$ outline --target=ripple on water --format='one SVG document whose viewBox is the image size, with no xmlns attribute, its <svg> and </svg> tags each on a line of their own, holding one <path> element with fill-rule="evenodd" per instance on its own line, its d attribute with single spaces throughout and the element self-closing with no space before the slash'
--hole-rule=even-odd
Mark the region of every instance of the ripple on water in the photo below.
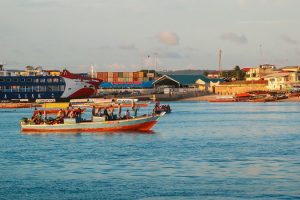
<svg viewBox="0 0 300 200">
<path fill-rule="evenodd" d="M 0 125 L 1 129 L 0 134 L 0 199 L 161 199 L 278 199 L 295 199 L 300 196 L 300 136 L 299 132 L 300 124 L 300 105 L 296 103 L 260 103 L 214 104 L 202 102 L 169 102 L 174 112 L 162 118 L 155 128 L 153 132 L 145 134 L 135 133 L 112 133 L 90 134 L 92 133 L 24 135 L 19 133 L 18 120 L 24 116 L 30 116 L 31 109 L 0 111 Z"/>
</svg>

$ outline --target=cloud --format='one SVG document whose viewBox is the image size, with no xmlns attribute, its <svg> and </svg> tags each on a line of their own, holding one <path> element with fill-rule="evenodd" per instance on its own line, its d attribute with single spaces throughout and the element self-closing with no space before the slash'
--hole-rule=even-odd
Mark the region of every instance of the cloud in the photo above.
<svg viewBox="0 0 300 200">
<path fill-rule="evenodd" d="M 287 35 L 283 34 L 279 37 L 286 43 L 291 45 L 295 45 L 299 42 L 298 41 L 294 39 Z"/>
<path fill-rule="evenodd" d="M 136 45 L 130 44 L 123 44 L 125 45 L 121 45 L 118 47 L 122 50 L 136 50 L 138 49 L 134 46 Z"/>
<path fill-rule="evenodd" d="M 126 65 L 124 64 L 114 63 L 109 65 L 108 65 L 104 67 L 102 67 L 103 70 L 112 71 L 122 71 L 127 72 L 128 70 L 128 72 L 132 71 L 136 71 L 140 69 L 140 66 L 133 64 Z"/>
<path fill-rule="evenodd" d="M 184 49 L 190 52 L 198 52 L 200 50 L 197 48 L 191 47 L 187 47 Z"/>
<path fill-rule="evenodd" d="M 245 35 L 240 35 L 240 36 L 234 33 L 225 33 L 221 35 L 220 38 L 220 39 L 232 42 L 238 44 L 244 44 L 248 43 L 248 41 Z"/>
<path fill-rule="evenodd" d="M 238 4 L 242 7 L 246 6 L 247 2 L 247 0 L 237 0 Z"/>
<path fill-rule="evenodd" d="M 291 19 L 287 20 L 250 20 L 242 21 L 238 22 L 238 24 L 247 25 L 258 25 L 256 24 L 261 25 L 285 25 L 297 23 L 298 22 L 294 20 L 290 20 Z"/>
<path fill-rule="evenodd" d="M 179 38 L 177 34 L 175 33 L 173 33 L 165 31 L 166 32 L 162 32 L 157 35 L 157 39 L 162 43 L 168 45 L 172 45 L 174 46 L 179 44 Z"/>
<path fill-rule="evenodd" d="M 176 52 L 170 51 L 171 52 L 166 52 L 161 55 L 161 57 L 169 59 L 180 59 L 184 57 L 180 54 Z"/>
<path fill-rule="evenodd" d="M 257 1 L 253 0 L 237 0 L 238 5 L 241 7 L 246 7 L 254 4 L 263 5 L 267 5 L 271 6 L 282 7 L 289 3 L 287 0 L 255 0 Z"/>
<path fill-rule="evenodd" d="M 44 7 L 44 8 L 51 7 L 61 7 L 63 5 L 62 2 L 61 2 L 57 0 L 42 0 L 44 1 L 40 0 L 28 0 L 24 1 L 17 1 L 17 2 L 20 6 L 27 7 L 41 7 L 39 8 Z"/>
</svg>

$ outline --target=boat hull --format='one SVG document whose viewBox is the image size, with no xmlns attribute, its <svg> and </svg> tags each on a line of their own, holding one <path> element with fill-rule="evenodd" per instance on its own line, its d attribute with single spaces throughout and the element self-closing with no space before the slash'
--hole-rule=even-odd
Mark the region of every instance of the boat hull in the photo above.
<svg viewBox="0 0 300 200">
<path fill-rule="evenodd" d="M 162 115 L 153 115 L 155 116 L 150 116 L 135 118 L 127 120 L 119 120 L 99 122 L 84 122 L 73 124 L 58 124 L 50 125 L 46 124 L 38 125 L 33 125 L 21 124 L 21 131 L 24 132 L 100 132 L 123 131 L 148 131 L 156 124 L 158 120 Z"/>
</svg>

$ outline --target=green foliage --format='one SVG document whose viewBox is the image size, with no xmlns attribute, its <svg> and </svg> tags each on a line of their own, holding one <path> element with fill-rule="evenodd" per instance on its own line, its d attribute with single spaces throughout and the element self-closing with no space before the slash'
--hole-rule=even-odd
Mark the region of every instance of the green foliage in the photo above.
<svg viewBox="0 0 300 200">
<path fill-rule="evenodd" d="M 242 70 L 241 70 L 239 66 L 235 66 L 233 70 L 222 71 L 224 72 L 220 73 L 222 74 L 220 75 L 226 79 L 231 80 L 233 79 L 238 80 L 244 80 L 246 76 L 246 73 Z"/>
</svg>

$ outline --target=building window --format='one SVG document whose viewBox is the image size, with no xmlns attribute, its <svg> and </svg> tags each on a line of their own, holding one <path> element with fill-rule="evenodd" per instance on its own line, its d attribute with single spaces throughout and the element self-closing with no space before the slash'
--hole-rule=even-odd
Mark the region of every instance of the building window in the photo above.
<svg viewBox="0 0 300 200">
<path fill-rule="evenodd" d="M 32 80 L 33 79 L 30 78 L 26 79 L 26 82 L 32 82 Z"/>
<path fill-rule="evenodd" d="M 11 82 L 11 80 L 12 79 L 8 78 L 7 77 L 6 82 Z"/>
</svg>

